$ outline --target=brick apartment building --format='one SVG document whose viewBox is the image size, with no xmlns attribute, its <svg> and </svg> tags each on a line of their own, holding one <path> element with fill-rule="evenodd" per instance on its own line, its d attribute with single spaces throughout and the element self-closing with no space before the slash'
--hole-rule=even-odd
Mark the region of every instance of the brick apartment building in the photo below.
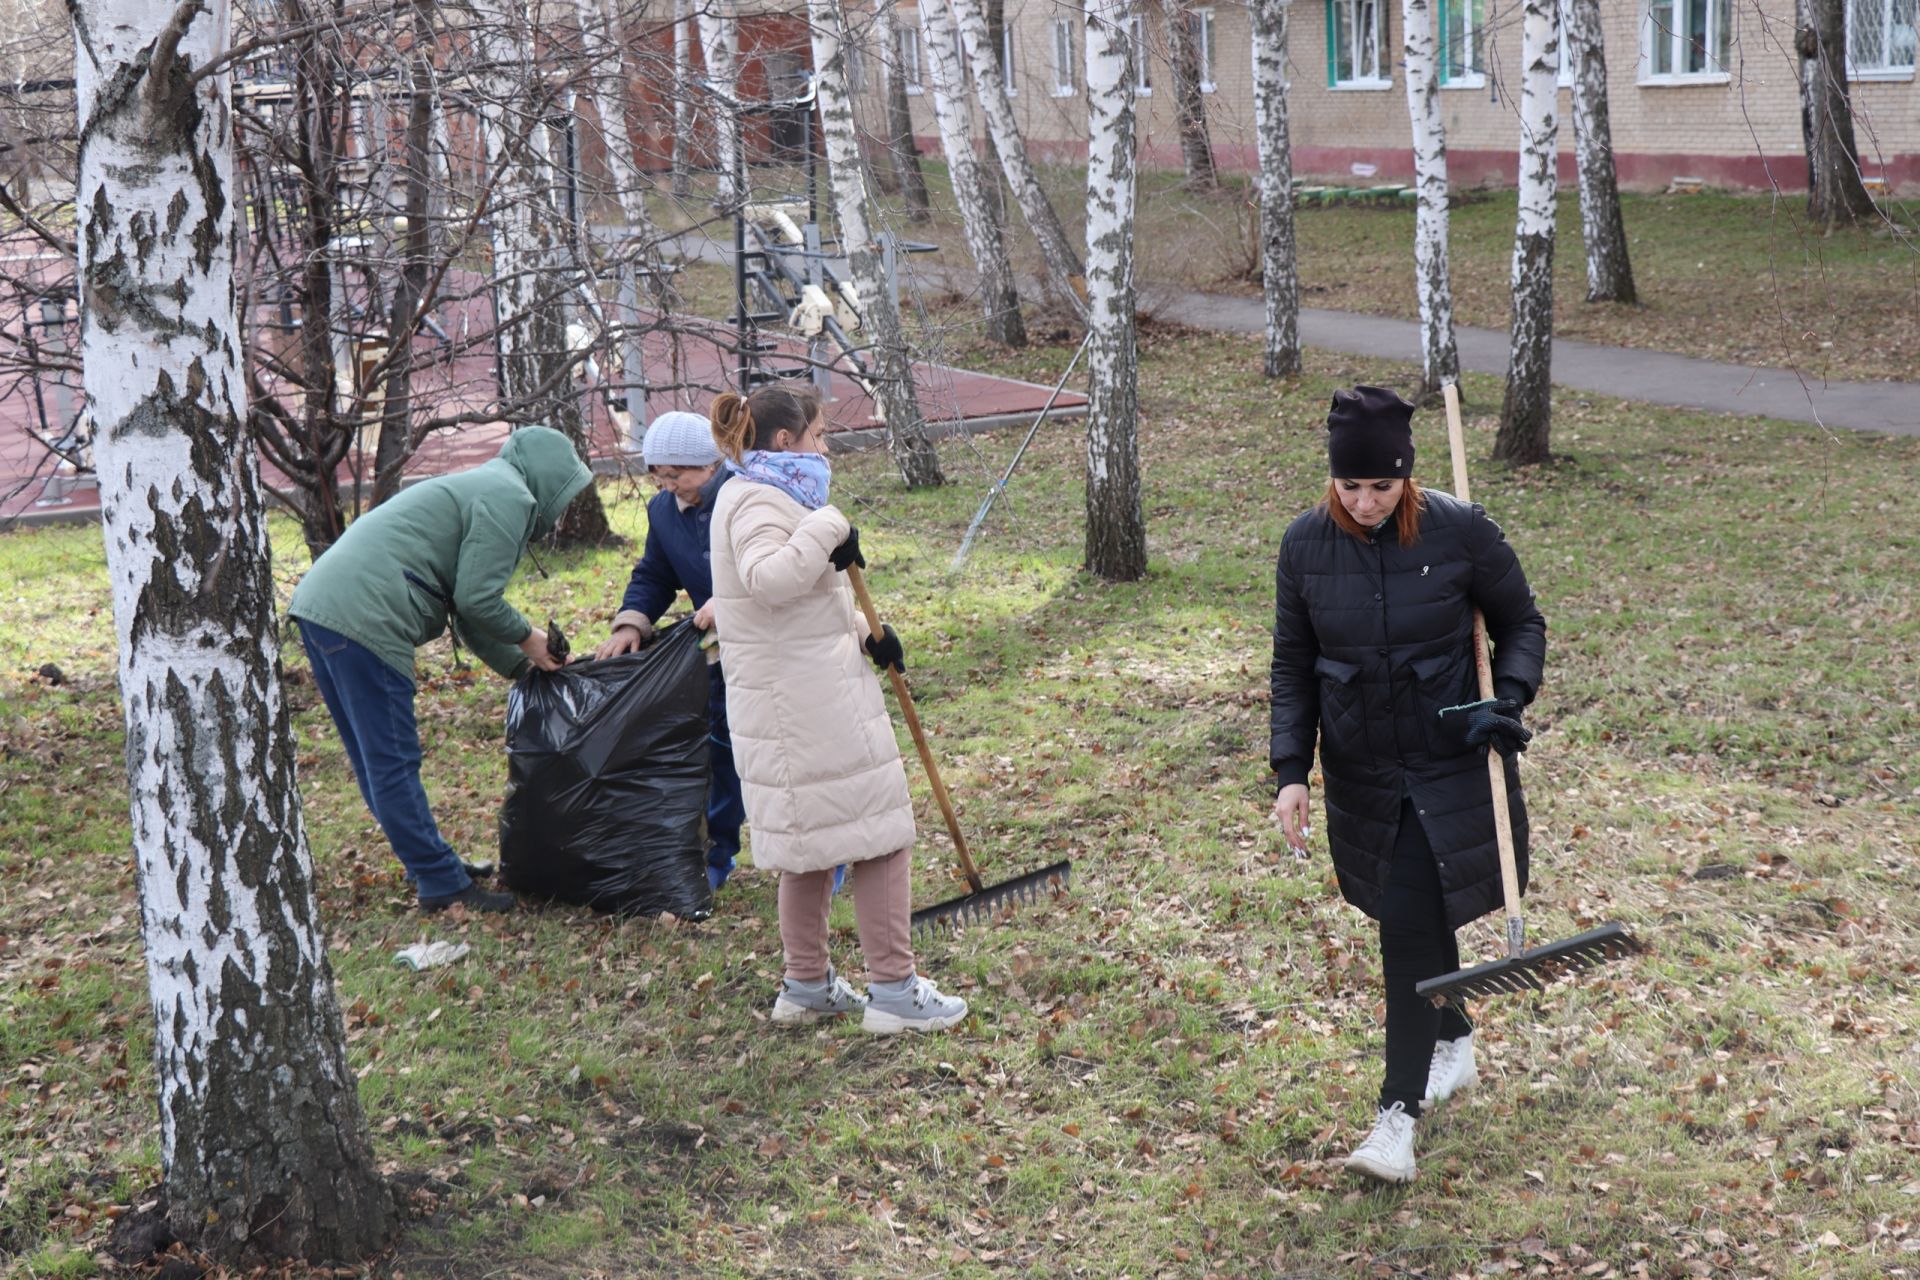
<svg viewBox="0 0 1920 1280">
<path fill-rule="evenodd" d="M 1620 180 L 1631 188 L 1661 188 L 1680 177 L 1731 188 L 1804 190 L 1806 179 L 1791 0 L 1602 0 L 1613 140 Z M 1398 5 L 1380 0 L 1294 0 L 1289 35 L 1291 137 L 1296 175 L 1335 180 L 1412 178 L 1411 140 L 1402 59 L 1404 32 Z M 1458 185 L 1512 185 L 1516 169 L 1520 0 L 1435 0 L 1444 51 L 1441 94 L 1452 179 Z M 1848 0 L 1851 90 L 1863 172 L 1897 194 L 1920 192 L 1920 89 L 1915 82 L 1917 0 Z M 1056 0 L 1005 0 L 1008 64 L 1023 130 L 1035 152 L 1064 159 L 1085 156 L 1084 21 L 1079 7 Z M 1196 8 L 1194 19 L 1214 152 L 1222 167 L 1251 171 L 1255 164 L 1249 18 L 1244 3 L 1223 0 Z M 1178 166 L 1179 151 L 1162 5 L 1142 2 L 1136 20 L 1147 56 L 1138 69 L 1140 146 L 1148 163 Z M 918 11 L 909 3 L 896 11 L 906 37 L 905 67 L 919 144 L 931 153 L 939 147 L 930 101 L 921 90 Z M 1573 178 L 1571 110 L 1561 93 L 1562 177 Z M 866 76 L 865 95 L 877 99 L 879 76 Z M 863 102 L 862 118 L 878 120 L 878 102 Z"/>
</svg>

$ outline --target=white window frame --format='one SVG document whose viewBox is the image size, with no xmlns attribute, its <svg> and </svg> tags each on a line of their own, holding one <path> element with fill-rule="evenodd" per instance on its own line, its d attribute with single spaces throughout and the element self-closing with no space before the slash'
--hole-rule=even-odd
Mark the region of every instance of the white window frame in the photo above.
<svg viewBox="0 0 1920 1280">
<path fill-rule="evenodd" d="M 1052 54 L 1053 60 L 1051 96 L 1057 98 L 1073 97 L 1078 93 L 1075 56 L 1074 24 L 1071 17 L 1056 17 L 1052 19 Z"/>
<path fill-rule="evenodd" d="M 1001 69 L 1006 92 L 1009 97 L 1018 96 L 1017 76 L 1014 57 L 1014 25 L 1010 21 L 1003 24 L 1001 51 Z"/>
<path fill-rule="evenodd" d="M 1190 11 L 1192 26 L 1191 35 L 1195 45 L 1200 91 L 1204 94 L 1213 94 L 1219 90 L 1215 74 L 1217 60 L 1215 56 L 1216 30 L 1215 10 L 1208 6 L 1195 8 Z"/>
<path fill-rule="evenodd" d="M 1475 48 L 1473 41 L 1481 32 L 1475 30 L 1473 23 L 1474 0 L 1440 0 L 1447 8 L 1446 21 L 1448 37 L 1452 37 L 1456 23 L 1464 29 L 1463 47 L 1471 52 Z M 1459 89 L 1478 90 L 1487 87 L 1486 73 L 1483 65 L 1476 65 L 1461 73 L 1449 72 L 1439 85 L 1443 89 Z M 1446 61 L 1448 52 L 1445 43 L 1436 42 L 1436 74 L 1447 67 Z M 1485 50 L 1483 44 L 1479 49 L 1479 61 L 1485 63 Z M 1483 13 L 1482 27 L 1486 26 Z"/>
<path fill-rule="evenodd" d="M 1379 91 L 1392 89 L 1393 83 L 1390 73 L 1391 56 L 1385 36 L 1390 20 L 1390 0 L 1332 0 L 1332 9 L 1337 16 L 1346 13 L 1356 15 L 1364 4 L 1373 5 L 1377 29 L 1373 33 L 1375 62 L 1372 75 L 1358 75 L 1345 80 L 1335 78 L 1329 89 L 1335 91 Z M 1348 31 L 1349 39 L 1357 32 L 1356 28 Z M 1326 35 L 1330 41 L 1334 35 L 1330 30 Z"/>
<path fill-rule="evenodd" d="M 1146 18 L 1141 14 L 1133 14 L 1128 21 L 1128 31 L 1135 70 L 1135 97 L 1151 97 L 1153 92 L 1150 65 L 1150 51 L 1147 39 Z"/>
<path fill-rule="evenodd" d="M 1850 81 L 1909 81 L 1915 78 L 1916 67 L 1914 62 L 1902 64 L 1883 62 L 1877 65 L 1861 66 L 1855 64 L 1850 47 L 1847 62 L 1847 76 Z M 1847 0 L 1847 29 L 1850 34 L 1855 28 L 1856 10 L 1874 4 L 1878 9 L 1883 33 L 1882 42 L 1883 52 L 1891 49 L 1894 37 L 1893 13 L 1896 0 Z M 1916 9 L 1914 26 L 1920 27 L 1920 8 Z"/>
<path fill-rule="evenodd" d="M 1638 83 L 1645 86 L 1727 84 L 1732 80 L 1723 62 L 1735 40 L 1730 26 L 1736 0 L 1650 0 L 1642 12 L 1639 73 Z M 1655 24 L 1653 10 L 1656 3 L 1664 3 L 1676 13 L 1695 3 L 1706 7 L 1705 27 L 1712 39 L 1719 26 L 1722 9 L 1728 14 L 1727 50 L 1706 50 L 1706 67 L 1697 71 L 1656 71 L 1656 47 L 1665 42 L 1671 65 L 1684 65 L 1688 44 L 1684 32 L 1689 24 L 1676 18 L 1669 30 Z"/>
<path fill-rule="evenodd" d="M 924 67 L 922 32 L 917 23 L 899 25 L 901 66 L 897 69 L 901 76 L 905 93 L 910 96 L 921 96 L 924 92 Z"/>
</svg>

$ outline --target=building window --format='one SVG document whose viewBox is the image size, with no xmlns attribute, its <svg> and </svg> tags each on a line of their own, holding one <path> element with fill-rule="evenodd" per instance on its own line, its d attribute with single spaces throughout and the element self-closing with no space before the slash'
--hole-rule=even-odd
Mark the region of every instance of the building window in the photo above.
<svg viewBox="0 0 1920 1280">
<path fill-rule="evenodd" d="M 1008 96 L 1017 96 L 1018 90 L 1014 53 L 1014 27 L 1009 23 L 1004 25 L 1000 51 L 1000 67 Z"/>
<path fill-rule="evenodd" d="M 866 89 L 866 78 L 864 62 L 860 47 L 856 42 L 849 40 L 843 46 L 845 70 L 849 93 L 856 94 L 864 93 Z"/>
<path fill-rule="evenodd" d="M 1485 0 L 1443 0 L 1437 5 L 1440 27 L 1438 40 L 1440 57 L 1439 80 L 1442 85 L 1477 88 L 1485 85 Z"/>
<path fill-rule="evenodd" d="M 1916 0 L 1848 0 L 1846 15 L 1849 75 L 1855 78 L 1909 78 L 1916 68 L 1917 25 Z"/>
<path fill-rule="evenodd" d="M 1052 97 L 1066 97 L 1074 95 L 1076 91 L 1074 48 L 1074 31 L 1072 18 L 1057 17 L 1052 20 Z"/>
<path fill-rule="evenodd" d="M 1387 44 L 1387 7 L 1381 0 L 1327 0 L 1329 85 L 1374 88 L 1386 87 L 1391 84 L 1383 51 Z"/>
<path fill-rule="evenodd" d="M 1195 50 L 1200 88 L 1203 93 L 1213 93 L 1217 91 L 1215 49 L 1215 27 L 1214 10 L 1210 8 L 1200 8 L 1192 11 L 1189 18 L 1192 38 Z"/>
<path fill-rule="evenodd" d="M 921 33 L 917 26 L 902 25 L 897 28 L 899 44 L 900 65 L 899 69 L 906 94 L 918 95 L 923 92 Z"/>
<path fill-rule="evenodd" d="M 1136 15 L 1129 19 L 1129 36 L 1135 73 L 1135 89 L 1137 96 L 1152 96 L 1150 58 L 1144 16 Z"/>
<path fill-rule="evenodd" d="M 1647 79 L 1664 80 L 1691 78 L 1726 79 L 1725 65 L 1730 39 L 1732 3 L 1728 0 L 1651 0 L 1647 18 L 1644 67 Z"/>
</svg>

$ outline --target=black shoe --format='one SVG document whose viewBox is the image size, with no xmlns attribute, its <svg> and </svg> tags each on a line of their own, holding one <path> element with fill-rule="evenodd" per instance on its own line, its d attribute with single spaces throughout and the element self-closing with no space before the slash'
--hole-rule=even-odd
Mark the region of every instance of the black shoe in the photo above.
<svg viewBox="0 0 1920 1280">
<path fill-rule="evenodd" d="M 496 874 L 496 865 L 493 861 L 473 862 L 461 859 L 459 863 L 470 879 L 488 879 Z M 416 878 L 410 871 L 405 874 L 405 881 L 410 885 L 416 883 Z"/>
<path fill-rule="evenodd" d="M 466 888 L 454 894 L 419 898 L 420 909 L 426 913 L 437 913 L 457 904 L 471 911 L 494 913 L 510 912 L 517 907 L 517 898 L 511 893 L 502 893 L 489 891 L 471 882 Z"/>
</svg>

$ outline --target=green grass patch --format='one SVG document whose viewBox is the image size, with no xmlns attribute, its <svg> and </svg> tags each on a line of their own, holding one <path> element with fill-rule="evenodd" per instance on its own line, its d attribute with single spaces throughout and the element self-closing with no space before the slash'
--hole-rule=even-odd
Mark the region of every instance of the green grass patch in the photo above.
<svg viewBox="0 0 1920 1280">
<path fill-rule="evenodd" d="M 916 697 L 989 880 L 1071 856 L 1073 893 L 921 948 L 923 968 L 973 1001 L 977 1015 L 951 1035 L 882 1043 L 843 1026 L 779 1035 L 766 1021 L 780 962 L 771 877 L 746 868 L 702 926 L 618 923 L 560 908 L 486 921 L 420 917 L 355 790 L 296 648 L 285 654 L 305 801 L 350 1047 L 381 1161 L 410 1175 L 410 1227 L 383 1274 L 545 1276 L 1306 1275 L 1882 1276 L 1920 1263 L 1920 1098 L 1914 1082 L 1920 729 L 1920 631 L 1911 582 L 1920 536 L 1903 516 L 1920 443 L 1561 397 L 1553 465 L 1514 473 L 1486 465 L 1497 383 L 1467 380 L 1475 488 L 1520 550 L 1549 621 L 1550 663 L 1524 771 L 1536 829 L 1529 927 L 1538 939 L 1618 918 L 1652 942 L 1651 955 L 1536 999 L 1481 1006 L 1483 1087 L 1422 1128 L 1420 1181 L 1398 1192 L 1353 1187 L 1337 1160 L 1370 1121 L 1382 1043 L 1372 928 L 1338 899 L 1325 858 L 1295 863 L 1270 827 L 1264 756 L 1272 562 L 1281 529 L 1324 483 L 1318 424 L 1334 384 L 1412 374 L 1323 356 L 1297 385 L 1260 379 L 1255 343 L 1150 326 L 1142 332 L 1142 444 L 1151 565 L 1144 581 L 1111 587 L 1080 572 L 1081 450 L 1074 425 L 1043 431 L 961 575 L 947 567 L 986 484 L 1016 448 L 1018 432 L 942 445 L 953 486 L 907 493 L 879 454 L 836 458 L 835 498 L 861 526 L 882 611 L 904 636 Z M 144 987 L 125 813 L 112 632 L 97 531 L 44 530 L 0 536 L 13 625 L 0 633 L 0 1254 L 10 1270 L 82 1265 L 102 1243 L 109 1215 L 157 1177 Z M 419 706 L 429 789 L 449 838 L 475 856 L 489 852 L 502 784 L 504 687 L 435 645 L 422 652 Z M 548 555 L 511 594 L 590 644 L 618 601 L 631 551 Z M 1071 347 L 993 354 L 953 311 L 935 314 L 964 363 L 1051 381 Z M 910 765 L 921 823 L 916 902 L 957 892 L 938 813 Z M 414 975 L 391 952 L 436 936 L 473 944 L 457 966 Z M 294 527 L 274 522 L 283 591 L 306 559 Z M 834 917 L 835 960 L 858 981 L 859 953 L 844 908 Z M 641 493 L 614 490 L 610 510 L 624 533 L 641 531 Z M 1421 416 L 1422 456 L 1444 459 L 1435 415 Z M 1472 955 L 1497 945 L 1489 921 L 1463 933 Z M 32 673 L 52 660 L 71 680 L 51 687 Z"/>
</svg>

